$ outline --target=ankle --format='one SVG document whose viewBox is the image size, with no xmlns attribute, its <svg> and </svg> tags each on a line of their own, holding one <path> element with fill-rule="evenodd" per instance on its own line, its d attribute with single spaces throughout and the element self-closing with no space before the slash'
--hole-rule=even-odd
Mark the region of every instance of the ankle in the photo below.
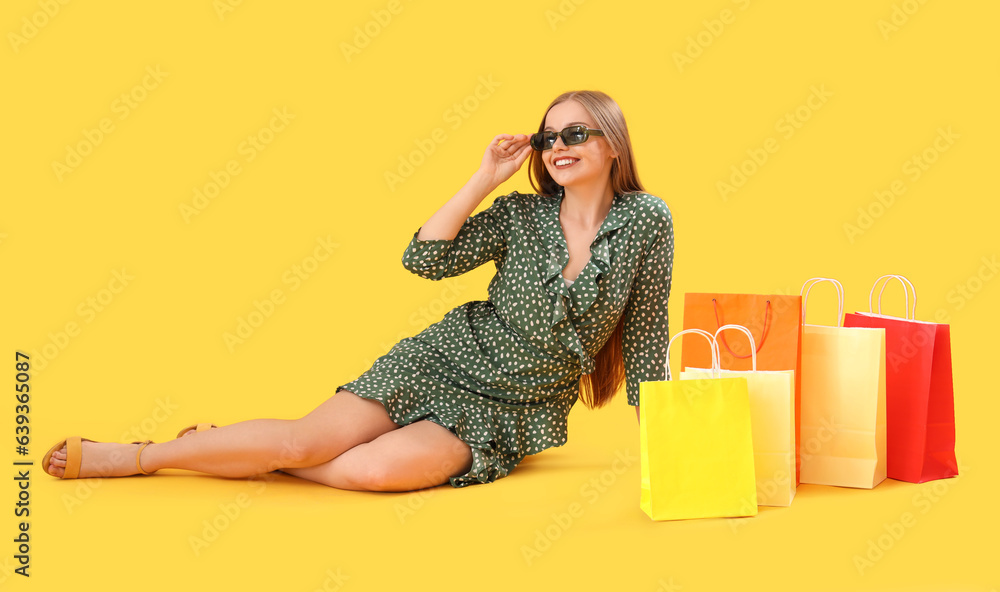
<svg viewBox="0 0 1000 592">
<path fill-rule="evenodd" d="M 140 443 L 136 455 L 136 468 L 139 473 L 145 475 L 149 475 L 157 471 L 159 467 L 154 467 L 150 461 L 149 454 L 144 454 L 155 444 L 151 441 L 148 440 Z"/>
</svg>

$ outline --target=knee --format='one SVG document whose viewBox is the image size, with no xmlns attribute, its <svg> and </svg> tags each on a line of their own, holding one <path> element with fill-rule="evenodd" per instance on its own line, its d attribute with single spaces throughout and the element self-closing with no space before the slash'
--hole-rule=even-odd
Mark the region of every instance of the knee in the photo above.
<svg viewBox="0 0 1000 592">
<path fill-rule="evenodd" d="M 396 484 L 394 473 L 387 463 L 367 455 L 344 455 L 334 459 L 331 464 L 332 485 L 340 488 L 361 491 L 392 491 Z M 363 443 L 356 448 L 357 452 L 363 452 L 367 445 Z"/>
<path fill-rule="evenodd" d="M 385 463 L 375 462 L 359 468 L 355 473 L 355 477 L 358 485 L 364 490 L 382 492 L 399 491 L 398 477 Z"/>
<path fill-rule="evenodd" d="M 281 441 L 275 462 L 278 466 L 273 468 L 294 467 L 305 467 L 317 465 L 330 460 L 329 443 L 320 438 L 310 435 L 305 431 L 297 429 L 296 422 L 289 423 L 289 428 Z"/>
<path fill-rule="evenodd" d="M 405 475 L 401 475 L 398 467 L 393 467 L 391 463 L 378 460 L 362 463 L 353 463 L 345 468 L 344 475 L 350 489 L 377 492 L 398 492 L 409 491 L 429 486 L 432 484 L 425 484 L 417 485 L 407 480 Z"/>
<path fill-rule="evenodd" d="M 391 492 L 413 491 L 447 484 L 451 476 L 460 475 L 468 471 L 471 464 L 471 458 L 467 461 L 455 459 L 445 459 L 440 462 L 434 462 L 418 470 L 413 466 L 402 467 L 388 459 L 384 460 L 380 459 L 355 468 L 354 474 L 358 488 L 370 491 Z"/>
</svg>

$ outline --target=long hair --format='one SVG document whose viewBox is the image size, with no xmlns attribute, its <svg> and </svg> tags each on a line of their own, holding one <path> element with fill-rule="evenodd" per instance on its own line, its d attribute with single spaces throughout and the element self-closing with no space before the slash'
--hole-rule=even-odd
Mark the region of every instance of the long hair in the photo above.
<svg viewBox="0 0 1000 592">
<path fill-rule="evenodd" d="M 621 108 L 611 97 L 600 91 L 574 91 L 561 94 L 552 101 L 542 118 L 538 131 L 544 131 L 546 116 L 553 106 L 569 100 L 575 100 L 585 108 L 617 155 L 612 164 L 610 173 L 612 189 L 616 196 L 627 192 L 644 191 L 638 175 L 628 129 Z M 589 409 L 600 408 L 609 402 L 624 384 L 626 377 L 622 354 L 623 314 L 609 338 L 595 357 L 595 369 L 591 374 L 581 376 L 579 398 Z M 545 167 L 540 152 L 533 151 L 530 156 L 529 169 L 529 179 L 533 188 L 541 195 L 553 196 L 562 188 L 552 178 Z"/>
<path fill-rule="evenodd" d="M 544 132 L 546 116 L 553 106 L 569 100 L 574 100 L 581 104 L 594 119 L 596 124 L 604 133 L 604 138 L 617 154 L 612 164 L 610 173 L 613 191 L 617 194 L 635 191 L 644 191 L 638 175 L 629 133 L 622 111 L 616 102 L 608 95 L 600 91 L 572 91 L 561 94 L 548 106 L 539 125 L 538 132 Z M 532 151 L 529 160 L 529 179 L 533 188 L 541 195 L 554 196 L 562 188 L 552 178 L 545 167 L 540 152 Z"/>
</svg>

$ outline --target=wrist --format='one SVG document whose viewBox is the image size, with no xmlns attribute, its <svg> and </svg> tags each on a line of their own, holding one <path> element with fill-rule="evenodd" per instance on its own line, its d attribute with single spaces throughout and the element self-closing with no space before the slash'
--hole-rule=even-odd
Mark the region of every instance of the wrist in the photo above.
<svg viewBox="0 0 1000 592">
<path fill-rule="evenodd" d="M 481 170 L 477 170 L 470 179 L 468 183 L 480 191 L 484 192 L 484 197 L 495 190 L 499 185 L 492 176 L 486 173 Z"/>
</svg>

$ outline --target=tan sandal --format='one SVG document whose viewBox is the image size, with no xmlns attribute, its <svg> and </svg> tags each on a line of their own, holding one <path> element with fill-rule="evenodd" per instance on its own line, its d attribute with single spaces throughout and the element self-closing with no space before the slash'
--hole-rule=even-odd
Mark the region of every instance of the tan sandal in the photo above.
<svg viewBox="0 0 1000 592">
<path fill-rule="evenodd" d="M 48 474 L 49 462 L 53 453 L 65 446 L 67 450 L 67 462 L 62 479 L 78 479 L 82 461 L 82 442 L 96 442 L 96 441 L 76 436 L 61 441 L 49 449 L 43 458 L 42 463 L 43 470 Z M 136 454 L 136 467 L 140 474 L 146 475 L 150 475 L 154 473 L 145 471 L 141 466 L 140 459 L 141 453 L 145 447 L 154 442 L 150 440 L 132 442 L 131 444 L 139 444 L 140 446 Z"/>
<path fill-rule="evenodd" d="M 179 431 L 176 437 L 179 438 L 183 437 L 189 431 L 193 429 L 198 432 L 206 431 L 213 428 L 219 427 L 212 423 L 199 423 L 194 425 L 189 426 Z"/>
</svg>

